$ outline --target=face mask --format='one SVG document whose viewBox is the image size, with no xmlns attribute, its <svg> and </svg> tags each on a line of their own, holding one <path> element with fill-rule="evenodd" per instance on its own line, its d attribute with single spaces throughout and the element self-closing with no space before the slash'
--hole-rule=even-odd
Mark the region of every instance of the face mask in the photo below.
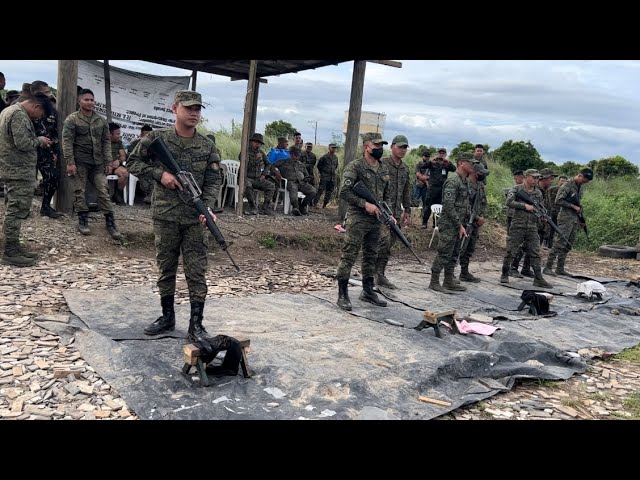
<svg viewBox="0 0 640 480">
<path fill-rule="evenodd" d="M 370 154 L 371 154 L 371 156 L 378 160 L 382 157 L 383 153 L 383 147 L 379 147 L 381 148 L 373 148 Z"/>
</svg>

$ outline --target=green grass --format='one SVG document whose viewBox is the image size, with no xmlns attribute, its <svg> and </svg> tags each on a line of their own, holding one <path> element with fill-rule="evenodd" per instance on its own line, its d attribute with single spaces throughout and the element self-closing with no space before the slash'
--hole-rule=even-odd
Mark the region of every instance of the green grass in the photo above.
<svg viewBox="0 0 640 480">
<path fill-rule="evenodd" d="M 625 410 L 633 416 L 627 417 L 624 418 L 635 420 L 640 420 L 640 392 L 635 392 L 625 399 L 624 404 Z"/>
<path fill-rule="evenodd" d="M 623 360 L 631 362 L 640 364 L 640 345 L 624 350 L 618 354 L 613 356 L 614 359 Z"/>
<path fill-rule="evenodd" d="M 277 244 L 277 237 L 274 235 L 270 233 L 264 233 L 258 236 L 258 243 L 266 248 L 271 249 L 275 248 Z"/>
</svg>

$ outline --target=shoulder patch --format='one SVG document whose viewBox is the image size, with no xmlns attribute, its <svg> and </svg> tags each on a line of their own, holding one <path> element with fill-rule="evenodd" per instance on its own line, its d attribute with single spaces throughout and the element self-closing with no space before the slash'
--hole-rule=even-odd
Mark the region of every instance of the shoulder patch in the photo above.
<svg viewBox="0 0 640 480">
<path fill-rule="evenodd" d="M 344 182 L 344 185 L 347 186 L 351 186 L 353 182 L 352 181 L 350 178 L 346 178 Z"/>
<path fill-rule="evenodd" d="M 449 190 L 445 192 L 445 197 L 447 198 L 451 198 L 453 195 L 453 193 Z"/>
</svg>

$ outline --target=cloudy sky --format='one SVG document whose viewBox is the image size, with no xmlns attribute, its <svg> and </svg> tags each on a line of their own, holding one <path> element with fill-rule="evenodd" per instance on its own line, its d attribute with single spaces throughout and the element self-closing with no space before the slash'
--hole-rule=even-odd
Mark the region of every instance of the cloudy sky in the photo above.
<svg viewBox="0 0 640 480">
<path fill-rule="evenodd" d="M 396 134 L 406 134 L 412 147 L 422 144 L 452 148 L 462 141 L 489 144 L 493 150 L 507 140 L 530 140 L 545 160 L 560 164 L 570 160 L 583 164 L 594 159 L 618 155 L 640 165 L 640 90 L 637 86 L 640 61 L 594 61 L 526 60 L 522 61 L 440 60 L 402 60 L 402 69 L 367 63 L 362 110 L 386 113 L 385 139 L 389 140 Z M 316 121 L 318 143 L 327 144 L 332 138 L 332 134 L 340 134 L 349 99 L 353 62 L 346 62 L 337 66 L 268 78 L 268 84 L 261 84 L 256 130 L 263 131 L 266 123 L 277 120 L 287 120 L 302 133 L 305 141 L 313 140 Z M 210 128 L 230 128 L 232 120 L 241 122 L 246 82 L 199 72 L 197 88 L 208 105 L 204 112 Z M 0 71 L 6 75 L 8 89 L 18 89 L 23 82 L 41 79 L 55 86 L 57 82 L 57 64 L 56 60 L 40 61 L 0 61 Z M 188 71 L 140 61 L 113 61 L 113 66 L 156 75 L 190 75 Z"/>
</svg>

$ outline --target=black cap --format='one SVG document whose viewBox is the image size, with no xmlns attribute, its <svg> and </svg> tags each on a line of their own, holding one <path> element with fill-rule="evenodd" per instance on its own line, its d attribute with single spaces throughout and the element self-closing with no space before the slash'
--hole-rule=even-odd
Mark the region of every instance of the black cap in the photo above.
<svg viewBox="0 0 640 480">
<path fill-rule="evenodd" d="M 585 168 L 580 171 L 580 175 L 581 174 L 589 181 L 593 179 L 593 171 L 589 168 Z"/>
<path fill-rule="evenodd" d="M 514 170 L 512 174 L 513 176 L 524 175 L 524 174 L 523 170 Z"/>
</svg>

